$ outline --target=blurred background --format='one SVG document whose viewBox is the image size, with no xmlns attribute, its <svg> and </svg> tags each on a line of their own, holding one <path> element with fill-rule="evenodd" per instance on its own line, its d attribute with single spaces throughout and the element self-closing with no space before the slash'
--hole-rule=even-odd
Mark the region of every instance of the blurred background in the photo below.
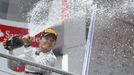
<svg viewBox="0 0 134 75">
<path fill-rule="evenodd" d="M 95 31 L 93 40 L 93 44 L 91 54 L 91 59 L 89 63 L 89 74 L 87 75 L 134 75 L 134 1 L 132 0 L 54 0 L 51 6 L 56 7 L 54 8 L 59 7 L 61 13 L 60 14 L 60 18 L 65 21 L 62 21 L 59 25 L 54 27 L 59 33 L 57 44 L 55 48 L 55 53 L 58 59 L 55 67 L 59 68 L 63 70 L 76 73 L 79 75 L 81 75 L 84 58 L 85 52 L 85 46 L 87 38 L 88 33 L 90 24 L 91 16 L 91 6 L 97 4 L 97 9 L 93 10 L 97 10 L 96 15 L 96 20 Z M 24 29 L 24 31 L 28 28 L 28 24 L 29 22 L 28 17 L 29 17 L 28 13 L 35 8 L 36 5 L 41 5 L 37 3 L 39 0 L 4 0 L 0 0 L 0 30 L 2 31 L 1 36 L 3 33 L 3 25 L 9 27 L 9 31 L 11 31 L 9 26 L 14 27 L 18 27 Z M 6 65 L 6 59 L 2 58 L 0 58 L 0 70 L 0 74 L 3 75 L 12 75 L 7 73 L 7 72 L 11 73 L 15 75 L 20 75 L 20 73 L 16 73 L 8 69 Z M 19 48 L 21 49 L 16 49 L 16 56 L 21 54 L 22 52 L 23 54 L 23 48 Z M 2 45 L 0 45 L 0 47 L 1 52 L 5 53 L 7 51 L 3 49 Z M 46 0 L 41 0 L 39 1 L 44 1 Z M 66 8 L 64 10 L 64 7 L 68 7 Z M 23 33 L 26 34 L 27 32 Z M 60 6 L 57 5 L 59 4 Z M 13 33 L 15 32 L 14 30 Z"/>
</svg>

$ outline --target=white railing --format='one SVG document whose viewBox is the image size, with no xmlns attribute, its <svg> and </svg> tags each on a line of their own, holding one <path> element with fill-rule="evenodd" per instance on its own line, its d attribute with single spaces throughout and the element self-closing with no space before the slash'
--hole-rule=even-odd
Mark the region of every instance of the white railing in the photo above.
<svg viewBox="0 0 134 75">
<path fill-rule="evenodd" d="M 3 70 L 0 70 L 0 72 L 3 72 L 4 74 L 13 75 L 17 75 Z"/>
<path fill-rule="evenodd" d="M 46 70 L 50 71 L 63 75 L 77 75 L 79 74 L 75 74 L 70 72 L 63 71 L 63 70 L 52 67 L 39 64 L 31 62 L 32 61 L 29 61 L 22 59 L 16 57 L 11 55 L 0 53 L 0 57 L 6 58 L 7 59 L 21 62 L 25 64 L 26 64 L 40 68 Z"/>
</svg>

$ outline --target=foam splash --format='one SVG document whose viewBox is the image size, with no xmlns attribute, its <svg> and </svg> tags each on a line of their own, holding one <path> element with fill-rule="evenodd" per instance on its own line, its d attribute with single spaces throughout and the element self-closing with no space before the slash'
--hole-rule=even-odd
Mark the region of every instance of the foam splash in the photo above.
<svg viewBox="0 0 134 75">
<path fill-rule="evenodd" d="M 33 7 L 33 11 L 32 9 L 28 14 L 28 16 L 30 16 L 28 28 L 29 28 L 29 35 L 32 36 L 33 36 L 39 33 L 45 29 L 51 27 L 59 25 L 61 21 L 59 18 L 59 15 L 60 17 L 58 10 L 59 12 L 59 6 L 58 6 L 54 8 L 52 7 L 55 6 L 56 3 L 52 3 L 55 1 L 49 0 L 42 0 L 36 3 L 34 9 Z M 58 12 L 55 12 L 56 11 Z"/>
<path fill-rule="evenodd" d="M 116 75 L 120 75 L 124 74 L 126 75 L 131 74 L 129 75 L 133 74 L 133 69 L 132 71 L 134 64 L 133 66 L 134 60 L 134 50 L 133 52 L 134 44 L 133 46 L 134 42 L 133 43 L 134 37 L 133 35 L 134 31 L 134 20 L 133 16 L 134 10 L 134 1 L 132 0 L 111 0 L 113 1 L 105 0 L 95 0 L 101 2 L 94 2 L 98 4 L 97 15 L 96 19 L 97 17 L 96 35 L 96 41 L 94 41 L 94 42 L 96 46 L 94 46 L 94 51 L 96 55 L 91 58 L 92 59 L 96 62 L 95 64 L 94 62 L 91 64 L 95 65 L 97 64 L 97 66 L 99 65 L 98 69 L 97 69 L 93 71 L 97 71 L 93 73 L 96 75 L 99 74 L 103 75 L 106 74 L 106 70 L 99 69 L 99 67 L 103 67 L 105 66 L 108 70 L 107 74 L 112 75 L 112 74 Z M 107 64 L 104 64 L 105 62 L 108 63 L 108 67 Z M 93 68 L 95 67 L 91 65 L 92 66 Z M 92 68 L 91 72 L 93 70 Z M 118 70 L 118 74 L 117 72 Z"/>
<path fill-rule="evenodd" d="M 50 27 L 54 27 L 60 25 L 61 25 L 61 23 L 67 18 L 60 18 L 64 16 L 62 14 L 62 10 L 66 9 L 65 13 L 66 12 L 64 15 L 68 15 L 67 16 L 68 19 L 80 17 L 85 17 L 85 16 L 87 13 L 87 9 L 90 9 L 90 7 L 93 1 L 92 0 L 86 1 L 88 0 L 78 0 L 76 1 L 68 0 L 66 7 L 67 5 L 67 9 L 65 6 L 64 8 L 64 4 L 62 7 L 62 3 L 60 1 L 52 0 L 42 0 L 36 3 L 34 8 L 28 13 L 28 16 L 30 16 L 28 28 L 29 28 L 29 35 L 32 36 L 36 35 L 37 34 L 45 29 Z"/>
<path fill-rule="evenodd" d="M 120 1 L 116 0 L 115 0 L 108 2 L 109 1 L 105 2 L 101 2 L 97 3 L 99 4 L 98 10 L 98 14 L 101 14 L 99 15 L 104 14 L 106 14 L 104 15 L 110 18 L 112 18 L 116 16 L 116 18 L 121 18 L 119 17 L 123 18 L 121 17 L 127 17 L 129 13 L 130 14 L 133 14 L 134 12 L 134 8 L 133 10 L 134 6 L 133 3 L 134 5 L 134 1 L 130 0 L 124 1 L 126 0 L 118 0 Z M 100 4 L 103 3 L 102 5 Z"/>
</svg>

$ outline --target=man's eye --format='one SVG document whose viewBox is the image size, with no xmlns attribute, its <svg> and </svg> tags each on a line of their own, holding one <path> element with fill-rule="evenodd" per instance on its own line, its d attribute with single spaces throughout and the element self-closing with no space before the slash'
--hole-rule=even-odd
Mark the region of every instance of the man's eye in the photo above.
<svg viewBox="0 0 134 75">
<path fill-rule="evenodd" d="M 51 41 L 56 41 L 53 39 L 51 39 Z"/>
<path fill-rule="evenodd" d="M 49 37 L 46 37 L 46 40 L 54 41 L 54 39 Z"/>
</svg>

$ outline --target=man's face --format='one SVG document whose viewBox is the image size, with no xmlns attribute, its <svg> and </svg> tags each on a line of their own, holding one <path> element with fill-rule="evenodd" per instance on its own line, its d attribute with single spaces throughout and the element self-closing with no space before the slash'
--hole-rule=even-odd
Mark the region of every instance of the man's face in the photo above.
<svg viewBox="0 0 134 75">
<path fill-rule="evenodd" d="M 55 46 L 56 42 L 51 35 L 46 35 L 48 36 L 42 37 L 39 41 L 39 49 L 44 52 L 48 52 L 49 51 Z"/>
</svg>

